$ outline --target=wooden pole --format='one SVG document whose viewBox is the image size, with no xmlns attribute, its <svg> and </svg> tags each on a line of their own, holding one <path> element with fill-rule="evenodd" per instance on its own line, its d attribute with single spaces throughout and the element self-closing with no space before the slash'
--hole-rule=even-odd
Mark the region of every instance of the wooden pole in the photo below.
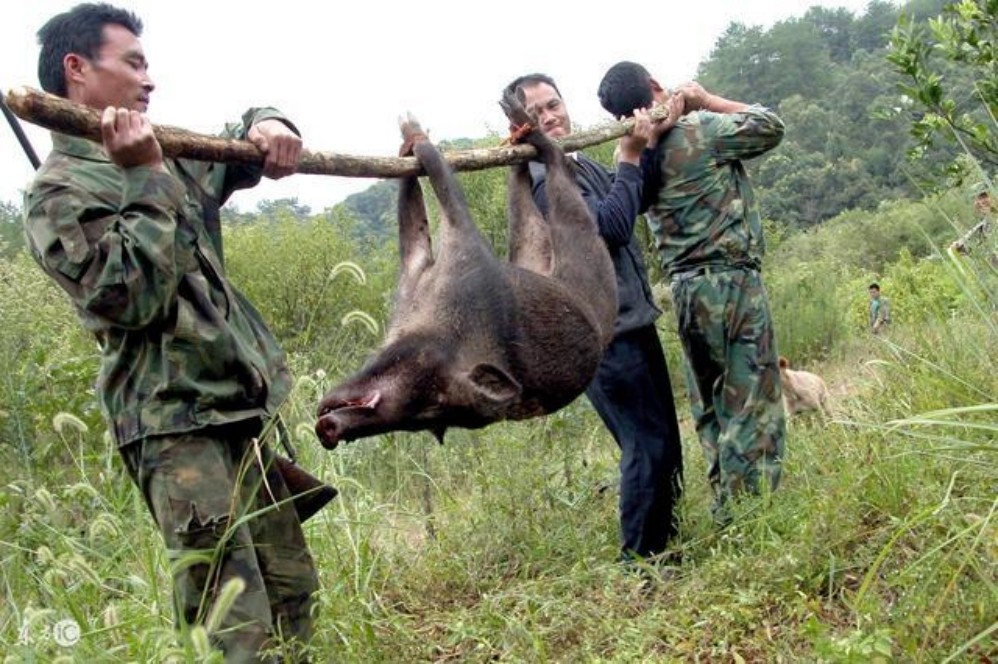
<svg viewBox="0 0 998 664">
<path fill-rule="evenodd" d="M 28 139 L 14 114 L 8 107 L 2 94 L 0 94 L 0 110 L 6 119 L 33 168 L 36 170 L 40 167 L 41 163 L 33 147 Z"/>
<path fill-rule="evenodd" d="M 60 133 L 101 141 L 100 111 L 30 87 L 21 87 L 8 91 L 6 101 L 10 109 L 23 120 Z M 154 125 L 154 131 L 166 157 L 230 163 L 263 163 L 263 154 L 250 141 L 230 139 L 200 134 L 181 128 L 164 125 Z M 370 178 L 396 178 L 424 174 L 415 157 L 391 157 L 367 156 L 303 149 L 297 169 L 297 173 Z M 444 156 L 455 171 L 481 170 L 524 162 L 536 156 L 536 150 L 530 144 L 445 152 Z M 630 131 L 634 121 L 630 119 L 620 122 L 610 122 L 590 130 L 574 133 L 558 141 L 566 152 L 570 152 L 616 139 Z M 650 112 L 653 119 L 662 119 L 668 116 L 666 107 L 657 107 Z"/>
</svg>

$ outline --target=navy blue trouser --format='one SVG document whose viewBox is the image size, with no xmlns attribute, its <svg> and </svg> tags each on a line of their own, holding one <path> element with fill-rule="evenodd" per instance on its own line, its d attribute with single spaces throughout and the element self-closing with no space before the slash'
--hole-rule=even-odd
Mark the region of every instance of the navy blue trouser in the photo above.
<svg viewBox="0 0 998 664">
<path fill-rule="evenodd" d="M 634 556 L 647 557 L 662 553 L 677 529 L 674 509 L 682 491 L 682 451 L 677 418 L 666 360 L 654 324 L 617 335 L 607 350 L 586 394 L 621 449 L 620 514 L 622 557 L 626 559 Z"/>
</svg>

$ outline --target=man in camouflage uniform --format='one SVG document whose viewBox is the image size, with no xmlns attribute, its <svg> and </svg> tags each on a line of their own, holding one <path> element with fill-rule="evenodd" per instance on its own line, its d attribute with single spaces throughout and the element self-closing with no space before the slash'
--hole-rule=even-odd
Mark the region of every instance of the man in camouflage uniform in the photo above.
<svg viewBox="0 0 998 664">
<path fill-rule="evenodd" d="M 986 252 L 985 255 L 991 266 L 998 268 L 998 250 L 992 233 L 994 210 L 994 202 L 987 182 L 979 182 L 974 187 L 973 211 L 980 221 L 949 246 L 950 250 L 957 254 L 967 256 L 973 254 L 973 248 L 977 247 Z M 988 238 L 990 238 L 990 250 L 988 246 Z"/>
<path fill-rule="evenodd" d="M 274 453 L 256 441 L 265 420 L 273 416 L 290 391 L 291 379 L 282 351 L 252 305 L 227 281 L 223 265 L 219 208 L 233 189 L 255 185 L 262 174 L 278 178 L 294 172 L 302 144 L 294 127 L 274 109 L 253 109 L 226 131 L 229 136 L 249 139 L 267 153 L 262 169 L 164 159 L 145 112 L 153 86 L 139 39 L 142 23 L 129 12 L 103 4 L 85 4 L 50 19 L 40 31 L 39 77 L 45 90 L 102 111 L 103 144 L 54 133 L 52 151 L 26 193 L 24 222 L 30 249 L 41 267 L 69 294 L 85 327 L 94 333 L 100 348 L 99 401 L 129 472 L 141 491 L 163 536 L 173 570 L 178 621 L 201 623 L 227 580 L 240 578 L 246 585 L 214 637 L 229 661 L 256 661 L 273 636 L 280 635 L 302 646 L 312 635 L 312 595 L 318 588 L 317 575 L 283 476 L 272 463 Z M 266 508 L 266 512 L 237 524 L 242 516 Z"/>
<path fill-rule="evenodd" d="M 717 497 L 712 510 L 720 523 L 729 521 L 728 500 L 743 491 L 758 493 L 764 480 L 774 490 L 779 482 L 785 435 L 785 415 L 782 407 L 778 360 L 767 296 L 759 270 L 765 248 L 760 216 L 741 160 L 761 155 L 779 144 L 785 129 L 779 118 L 767 109 L 713 96 L 696 83 L 685 84 L 674 93 L 683 97 L 684 114 L 657 139 L 656 156 L 646 179 L 647 193 L 654 199 L 648 214 L 663 267 L 669 274 L 688 371 L 694 421 L 709 464 L 709 479 Z M 602 106 L 616 117 L 630 115 L 631 109 L 648 107 L 654 102 L 667 103 L 670 95 L 641 65 L 622 61 L 608 71 L 598 88 Z"/>
</svg>

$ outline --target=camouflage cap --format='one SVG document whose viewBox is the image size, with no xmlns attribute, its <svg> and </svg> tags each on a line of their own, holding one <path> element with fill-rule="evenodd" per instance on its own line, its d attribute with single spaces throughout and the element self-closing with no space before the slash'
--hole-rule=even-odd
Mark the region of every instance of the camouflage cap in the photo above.
<svg viewBox="0 0 998 664">
<path fill-rule="evenodd" d="M 990 194 L 990 187 L 988 181 L 982 180 L 975 183 L 972 188 L 972 192 L 975 198 L 984 194 Z"/>
</svg>

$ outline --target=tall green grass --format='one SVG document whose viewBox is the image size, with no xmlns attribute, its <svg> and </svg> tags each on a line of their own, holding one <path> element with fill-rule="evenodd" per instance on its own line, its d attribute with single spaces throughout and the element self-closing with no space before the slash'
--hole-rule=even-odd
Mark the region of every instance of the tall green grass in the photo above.
<svg viewBox="0 0 998 664">
<path fill-rule="evenodd" d="M 397 268 L 393 246 L 372 257 L 359 252 L 330 224 L 288 220 L 230 231 L 227 261 L 232 276 L 282 334 L 298 378 L 286 413 L 301 462 L 341 490 L 341 495 L 305 528 L 321 574 L 312 661 L 377 662 L 420 661 L 682 661 L 973 662 L 997 658 L 998 546 L 995 396 L 998 392 L 994 284 L 980 259 L 944 257 L 939 240 L 904 251 L 888 228 L 900 218 L 931 216 L 933 208 L 899 204 L 883 214 L 855 215 L 809 234 L 783 237 L 765 266 L 781 349 L 825 375 L 835 392 L 834 420 L 806 413 L 790 421 L 784 482 L 764 510 L 758 501 L 741 503 L 735 525 L 719 532 L 709 519 L 705 466 L 676 383 L 683 425 L 687 491 L 682 505 L 681 568 L 651 586 L 617 566 L 617 448 L 584 399 L 545 419 L 449 433 L 442 447 L 430 435 L 397 433 L 324 452 L 312 434 L 315 403 L 323 391 L 357 366 L 381 338 L 349 312 L 363 311 L 383 326 Z M 208 661 L 205 631 L 173 632 L 168 569 L 160 537 L 92 408 L 95 351 L 58 293 L 24 256 L 0 264 L 1 349 L 7 378 L 0 380 L 0 651 L 7 661 Z M 865 331 L 866 284 L 878 279 L 894 305 L 895 325 L 887 335 L 874 337 Z M 857 228 L 868 227 L 870 240 L 898 245 L 877 263 L 858 262 Z M 78 644 L 60 646 L 52 629 L 69 618 L 81 627 Z M 675 355 L 674 321 L 667 316 L 659 326 L 672 363 Z M 967 222 L 969 203 L 953 197 L 951 217 Z M 346 260 L 359 265 L 366 283 L 341 266 Z"/>
</svg>

